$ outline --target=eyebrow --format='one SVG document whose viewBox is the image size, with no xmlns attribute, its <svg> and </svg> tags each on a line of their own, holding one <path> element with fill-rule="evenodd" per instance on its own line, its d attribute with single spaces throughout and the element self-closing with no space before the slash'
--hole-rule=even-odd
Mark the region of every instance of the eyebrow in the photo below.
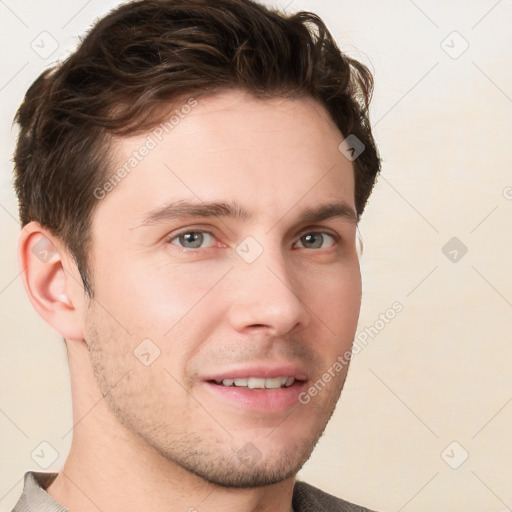
<svg viewBox="0 0 512 512">
<path fill-rule="evenodd" d="M 195 218 L 199 217 L 204 218 L 215 217 L 248 220 L 253 219 L 254 215 L 236 202 L 214 201 L 197 203 L 184 201 L 175 201 L 164 205 L 151 211 L 145 215 L 142 222 L 138 227 L 149 226 L 175 220 L 182 220 L 188 218 Z M 349 204 L 343 201 L 333 202 L 306 209 L 302 212 L 298 221 L 305 223 L 314 223 L 333 218 L 342 218 L 352 223 L 357 224 L 358 220 L 357 214 Z"/>
</svg>

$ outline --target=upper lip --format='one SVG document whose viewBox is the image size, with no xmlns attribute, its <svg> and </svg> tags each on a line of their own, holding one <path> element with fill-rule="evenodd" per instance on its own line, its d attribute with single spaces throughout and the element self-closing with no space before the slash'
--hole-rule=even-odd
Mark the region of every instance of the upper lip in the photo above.
<svg viewBox="0 0 512 512">
<path fill-rule="evenodd" d="M 248 366 L 237 365 L 219 372 L 210 374 L 205 376 L 204 380 L 209 381 L 216 381 L 220 382 L 225 379 L 246 378 L 254 377 L 259 378 L 293 377 L 296 381 L 303 381 L 307 380 L 307 371 L 301 366 L 296 364 L 288 363 L 279 364 L 275 363 L 262 363 Z"/>
</svg>

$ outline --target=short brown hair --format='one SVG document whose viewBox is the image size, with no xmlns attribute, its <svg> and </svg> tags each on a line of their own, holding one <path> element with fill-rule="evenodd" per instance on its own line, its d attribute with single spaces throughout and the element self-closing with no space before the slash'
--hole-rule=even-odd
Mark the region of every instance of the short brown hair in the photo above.
<svg viewBox="0 0 512 512">
<path fill-rule="evenodd" d="M 43 72 L 30 87 L 15 117 L 21 128 L 15 153 L 15 183 L 22 226 L 35 219 L 65 243 L 75 259 L 87 294 L 92 295 L 87 256 L 91 239 L 91 219 L 97 200 L 93 191 L 105 181 L 111 170 L 108 148 L 111 135 L 127 135 L 149 129 L 162 120 L 157 117 L 163 104 L 169 105 L 185 94 L 196 96 L 232 89 L 246 90 L 258 98 L 281 98 L 313 97 L 323 104 L 344 136 L 355 135 L 366 147 L 355 161 L 355 203 L 358 215 L 362 214 L 380 168 L 380 161 L 368 119 L 368 109 L 373 87 L 372 75 L 363 64 L 342 54 L 322 20 L 313 13 L 303 12 L 287 15 L 249 0 L 139 0 L 121 5 L 98 22 L 88 33 L 75 52 L 62 63 Z"/>
</svg>

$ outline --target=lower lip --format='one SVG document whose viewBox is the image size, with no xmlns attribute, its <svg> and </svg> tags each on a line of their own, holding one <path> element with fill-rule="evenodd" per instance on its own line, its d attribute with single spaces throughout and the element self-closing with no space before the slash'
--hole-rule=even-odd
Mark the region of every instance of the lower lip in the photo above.
<svg viewBox="0 0 512 512">
<path fill-rule="evenodd" d="M 306 387 L 306 382 L 296 382 L 291 386 L 286 388 L 272 389 L 250 389 L 246 387 L 226 386 L 216 384 L 209 382 L 205 382 L 206 387 L 209 391 L 222 400 L 229 402 L 234 406 L 262 412 L 282 412 L 296 405 L 300 394 Z"/>
</svg>

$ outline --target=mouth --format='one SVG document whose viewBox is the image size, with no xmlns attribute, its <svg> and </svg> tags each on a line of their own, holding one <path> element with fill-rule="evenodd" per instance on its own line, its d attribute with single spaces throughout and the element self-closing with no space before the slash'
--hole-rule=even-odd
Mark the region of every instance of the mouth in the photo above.
<svg viewBox="0 0 512 512">
<path fill-rule="evenodd" d="M 267 378 L 254 377 L 244 378 L 228 378 L 218 381 L 214 380 L 208 382 L 226 387 L 235 387 L 253 389 L 275 389 L 288 388 L 296 382 L 296 378 L 289 376 L 281 376 L 283 377 Z"/>
<path fill-rule="evenodd" d="M 224 405 L 265 413 L 277 413 L 282 412 L 296 405 L 300 394 L 307 386 L 307 372 L 294 366 L 283 365 L 273 368 L 262 366 L 243 369 L 236 369 L 212 376 L 208 376 L 203 382 L 208 392 Z"/>
</svg>

